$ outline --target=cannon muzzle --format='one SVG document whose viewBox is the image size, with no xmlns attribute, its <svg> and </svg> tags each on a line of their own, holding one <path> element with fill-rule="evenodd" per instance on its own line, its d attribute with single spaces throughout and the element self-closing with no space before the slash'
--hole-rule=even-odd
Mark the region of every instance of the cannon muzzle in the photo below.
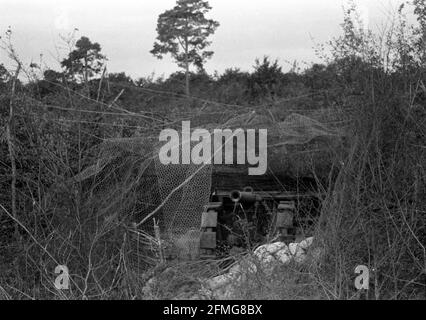
<svg viewBox="0 0 426 320">
<path fill-rule="evenodd" d="M 238 203 L 243 203 L 247 204 L 254 203 L 259 200 L 259 196 L 254 193 L 252 188 L 250 187 L 246 187 L 243 191 L 235 190 L 230 193 L 230 198 L 233 202 Z"/>
</svg>

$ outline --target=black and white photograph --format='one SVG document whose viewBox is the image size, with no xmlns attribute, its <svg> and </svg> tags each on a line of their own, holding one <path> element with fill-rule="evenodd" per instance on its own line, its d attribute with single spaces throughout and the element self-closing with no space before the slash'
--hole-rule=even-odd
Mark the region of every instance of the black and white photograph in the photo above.
<svg viewBox="0 0 426 320">
<path fill-rule="evenodd" d="M 242 316 L 252 318 L 272 314 L 270 301 L 354 300 L 426 300 L 426 0 L 142 0 L 0 0 L 0 300 L 141 301 L 147 305 L 154 302 L 156 318 L 209 318 Z"/>
</svg>

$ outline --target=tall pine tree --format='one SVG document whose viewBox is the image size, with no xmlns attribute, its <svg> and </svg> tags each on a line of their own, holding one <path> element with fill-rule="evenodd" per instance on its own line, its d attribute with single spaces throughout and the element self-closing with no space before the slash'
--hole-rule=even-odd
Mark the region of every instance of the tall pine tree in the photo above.
<svg viewBox="0 0 426 320">
<path fill-rule="evenodd" d="M 170 54 L 178 65 L 185 70 L 186 88 L 186 93 L 189 97 L 190 91 L 189 84 L 190 70 L 190 66 L 193 65 L 202 71 L 206 60 L 212 57 L 213 52 L 204 50 L 212 43 L 206 39 L 214 33 L 219 25 L 219 23 L 211 19 L 207 19 L 205 15 L 212 9 L 207 1 L 199 0 L 178 0 L 176 6 L 172 9 L 166 11 L 160 15 L 158 19 L 157 30 L 158 36 L 151 53 L 155 56 L 160 59 L 166 54 Z"/>
</svg>

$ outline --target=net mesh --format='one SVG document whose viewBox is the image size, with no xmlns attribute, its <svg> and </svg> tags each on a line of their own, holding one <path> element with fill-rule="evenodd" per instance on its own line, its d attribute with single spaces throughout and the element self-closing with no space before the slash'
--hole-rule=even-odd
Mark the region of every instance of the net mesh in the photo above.
<svg viewBox="0 0 426 320">
<path fill-rule="evenodd" d="M 131 265 L 137 269 L 158 259 L 158 242 L 155 236 L 154 225 L 159 224 L 163 246 L 173 246 L 171 251 L 180 256 L 197 255 L 201 217 L 204 206 L 208 204 L 212 188 L 212 177 L 214 165 L 163 165 L 159 159 L 158 131 L 137 137 L 106 140 L 97 148 L 97 163 L 87 166 L 75 179 L 81 181 L 89 181 L 93 192 L 99 199 L 98 205 L 103 208 L 102 213 L 112 217 L 126 225 L 131 225 L 130 232 L 129 250 Z M 272 117 L 249 112 L 218 123 L 213 121 L 207 122 L 201 113 L 191 117 L 191 130 L 197 126 L 209 130 L 217 128 L 268 129 L 268 166 L 279 168 L 297 152 L 288 147 L 301 147 L 299 151 L 306 157 L 306 152 L 317 153 L 326 149 L 331 144 L 341 143 L 346 134 L 350 118 L 347 112 L 329 109 L 318 111 L 290 114 L 281 121 Z"/>
</svg>

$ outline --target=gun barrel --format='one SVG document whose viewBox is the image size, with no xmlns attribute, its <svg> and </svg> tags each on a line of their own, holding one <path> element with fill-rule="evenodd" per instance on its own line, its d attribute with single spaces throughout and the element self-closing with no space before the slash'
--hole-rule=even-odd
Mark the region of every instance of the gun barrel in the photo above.
<svg viewBox="0 0 426 320">
<path fill-rule="evenodd" d="M 260 200 L 256 194 L 252 192 L 247 191 L 243 191 L 235 190 L 230 193 L 230 197 L 233 202 L 240 203 L 253 203 L 259 200 Z"/>
</svg>

